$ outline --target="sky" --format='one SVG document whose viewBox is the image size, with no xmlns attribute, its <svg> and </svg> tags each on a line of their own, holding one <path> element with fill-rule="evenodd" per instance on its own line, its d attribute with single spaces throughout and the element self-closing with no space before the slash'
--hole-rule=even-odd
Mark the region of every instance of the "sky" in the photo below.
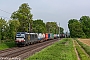
<svg viewBox="0 0 90 60">
<path fill-rule="evenodd" d="M 29 7 L 32 8 L 31 12 L 33 15 L 33 19 L 42 19 L 45 23 L 48 22 L 57 22 L 58 26 L 60 22 L 60 26 L 64 28 L 64 31 L 68 31 L 68 21 L 71 19 L 77 19 L 79 20 L 81 16 L 90 16 L 90 0 L 1 0 L 0 3 L 0 16 L 1 17 L 6 18 L 4 19 L 9 20 L 11 15 L 14 11 L 17 11 L 20 5 L 24 3 L 28 3 Z M 1 11 L 1 10 L 5 10 L 3 11 Z"/>
</svg>

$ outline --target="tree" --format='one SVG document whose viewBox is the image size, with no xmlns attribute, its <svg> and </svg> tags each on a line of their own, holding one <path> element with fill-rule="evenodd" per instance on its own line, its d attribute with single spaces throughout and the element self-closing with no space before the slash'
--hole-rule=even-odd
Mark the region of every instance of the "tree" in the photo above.
<svg viewBox="0 0 90 60">
<path fill-rule="evenodd" d="M 41 33 L 45 33 L 46 31 L 46 27 L 44 22 L 42 21 L 44 20 L 38 19 L 36 20 L 34 20 L 33 23 L 33 32 Z"/>
<path fill-rule="evenodd" d="M 18 29 L 20 25 L 20 22 L 17 20 L 9 20 L 9 35 L 10 39 L 15 39 L 15 36 Z"/>
<path fill-rule="evenodd" d="M 60 28 L 60 34 L 63 34 L 64 32 L 64 30 L 61 26 Z M 59 27 L 58 26 L 58 28 L 59 28 Z"/>
<path fill-rule="evenodd" d="M 56 22 L 47 22 L 46 24 L 46 28 L 48 33 L 55 33 L 55 34 L 59 33 L 59 28 Z M 64 30 L 61 26 L 60 28 L 60 33 L 63 33 L 63 29 Z"/>
<path fill-rule="evenodd" d="M 80 21 L 80 22 L 82 26 L 82 28 L 87 38 L 90 38 L 90 17 L 88 16 L 82 16 L 79 21 Z"/>
<path fill-rule="evenodd" d="M 71 37 L 75 38 L 79 38 L 83 37 L 84 39 L 85 35 L 84 32 L 83 32 L 81 23 L 76 19 L 71 19 L 70 21 L 69 19 L 68 25 Z"/>
<path fill-rule="evenodd" d="M 46 24 L 46 28 L 48 33 L 56 33 L 56 32 L 58 28 L 57 23 L 55 22 L 47 22 Z"/>
<path fill-rule="evenodd" d="M 6 39 L 7 29 L 6 31 L 8 24 L 7 26 L 7 21 L 6 23 L 5 19 L 0 18 L 0 40 L 2 40 Z"/>
<path fill-rule="evenodd" d="M 11 18 L 15 20 L 19 20 L 20 24 L 20 26 L 18 31 L 24 32 L 24 31 L 28 32 L 29 22 L 32 26 L 32 16 L 33 16 L 30 11 L 31 9 L 27 3 L 23 3 L 19 8 L 18 10 L 12 13 Z"/>
</svg>

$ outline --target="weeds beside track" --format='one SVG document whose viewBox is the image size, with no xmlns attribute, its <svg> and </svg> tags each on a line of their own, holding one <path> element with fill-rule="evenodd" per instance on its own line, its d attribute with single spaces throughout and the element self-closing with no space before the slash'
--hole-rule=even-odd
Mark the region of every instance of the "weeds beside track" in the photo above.
<svg viewBox="0 0 90 60">
<path fill-rule="evenodd" d="M 14 47 L 16 46 L 15 43 L 16 42 L 11 41 L 13 42 L 4 42 L 0 44 L 0 50 L 3 50 Z"/>
</svg>

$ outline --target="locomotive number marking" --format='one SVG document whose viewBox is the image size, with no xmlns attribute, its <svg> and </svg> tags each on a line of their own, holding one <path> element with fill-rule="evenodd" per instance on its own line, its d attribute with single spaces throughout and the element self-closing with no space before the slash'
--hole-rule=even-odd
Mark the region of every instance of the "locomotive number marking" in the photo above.
<svg viewBox="0 0 90 60">
<path fill-rule="evenodd" d="M 30 35 L 28 35 L 28 40 L 30 40 Z"/>
</svg>

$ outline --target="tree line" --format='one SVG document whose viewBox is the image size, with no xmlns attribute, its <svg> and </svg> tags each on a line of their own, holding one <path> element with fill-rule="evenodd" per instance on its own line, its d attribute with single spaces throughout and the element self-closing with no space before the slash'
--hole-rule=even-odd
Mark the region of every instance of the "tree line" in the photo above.
<svg viewBox="0 0 90 60">
<path fill-rule="evenodd" d="M 63 33 L 64 30 L 61 26 L 60 28 L 56 22 L 48 22 L 44 23 L 42 19 L 39 19 L 33 20 L 33 14 L 31 14 L 31 9 L 28 4 L 29 3 L 25 3 L 21 4 L 21 5 L 17 11 L 15 11 L 12 13 L 10 18 L 12 19 L 7 21 L 4 19 L 0 18 L 0 40 L 9 40 L 13 39 L 11 40 L 15 39 L 15 36 L 17 32 L 27 32 L 42 33 L 53 33 L 58 34 L 59 32 L 59 27 L 60 29 L 60 33 Z"/>
<path fill-rule="evenodd" d="M 70 19 L 68 22 L 68 27 L 70 32 L 70 36 L 74 38 L 90 38 L 90 17 L 88 16 L 82 16 L 79 20 L 75 19 Z"/>
</svg>

